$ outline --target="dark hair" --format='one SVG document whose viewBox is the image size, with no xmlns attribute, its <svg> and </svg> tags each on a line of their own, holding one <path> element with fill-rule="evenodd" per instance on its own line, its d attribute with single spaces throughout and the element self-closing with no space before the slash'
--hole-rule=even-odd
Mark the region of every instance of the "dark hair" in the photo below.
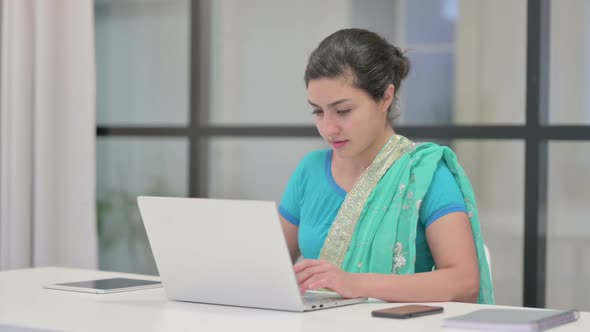
<svg viewBox="0 0 590 332">
<path fill-rule="evenodd" d="M 368 93 L 376 101 L 381 100 L 388 85 L 392 83 L 395 88 L 395 94 L 394 103 L 397 99 L 397 93 L 401 86 L 401 82 L 407 75 L 410 69 L 410 61 L 399 48 L 388 43 L 384 38 L 373 32 L 361 29 L 342 29 L 325 38 L 311 54 L 306 69 L 304 79 L 307 88 L 310 80 L 321 78 L 352 78 L 352 85 Z M 390 107 L 388 114 L 391 120 L 394 116 Z"/>
</svg>

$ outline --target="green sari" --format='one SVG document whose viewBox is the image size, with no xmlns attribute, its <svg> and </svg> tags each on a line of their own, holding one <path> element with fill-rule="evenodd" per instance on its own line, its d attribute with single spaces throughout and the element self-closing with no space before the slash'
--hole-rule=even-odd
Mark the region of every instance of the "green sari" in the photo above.
<svg viewBox="0 0 590 332">
<path fill-rule="evenodd" d="M 439 161 L 443 158 L 455 178 L 463 194 L 470 221 L 478 259 L 480 280 L 478 303 L 493 304 L 493 292 L 488 263 L 486 258 L 473 189 L 465 173 L 452 150 L 432 143 L 417 144 L 400 135 L 393 135 L 361 176 L 345 199 L 328 233 L 320 254 L 320 259 L 324 259 L 348 272 L 357 273 L 408 274 L 414 273 L 416 254 L 416 247 L 415 243 L 420 204 L 428 190 Z"/>
</svg>

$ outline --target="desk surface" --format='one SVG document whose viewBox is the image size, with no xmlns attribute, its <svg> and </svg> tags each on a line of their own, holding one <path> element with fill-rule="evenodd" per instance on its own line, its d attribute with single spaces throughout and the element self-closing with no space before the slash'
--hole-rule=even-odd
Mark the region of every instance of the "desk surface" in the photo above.
<svg viewBox="0 0 590 332">
<path fill-rule="evenodd" d="M 0 330 L 9 326 L 36 328 L 44 330 L 91 331 L 228 331 L 235 330 L 324 332 L 330 330 L 359 332 L 364 331 L 466 331 L 440 328 L 442 319 L 490 306 L 460 303 L 435 303 L 444 307 L 445 313 L 406 320 L 371 318 L 371 311 L 401 304 L 374 302 L 305 313 L 296 313 L 268 310 L 168 301 L 163 289 L 156 289 L 101 295 L 43 289 L 41 285 L 81 280 L 121 276 L 158 280 L 154 277 L 109 272 L 60 268 L 38 268 L 0 272 Z M 568 331 L 590 331 L 590 313 L 584 312 L 578 322 L 549 330 L 553 332 Z"/>
</svg>

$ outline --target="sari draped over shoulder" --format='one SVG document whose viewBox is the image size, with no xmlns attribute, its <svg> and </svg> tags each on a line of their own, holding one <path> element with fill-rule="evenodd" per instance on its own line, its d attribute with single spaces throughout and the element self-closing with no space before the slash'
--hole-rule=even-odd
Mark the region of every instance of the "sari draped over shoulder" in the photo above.
<svg viewBox="0 0 590 332">
<path fill-rule="evenodd" d="M 416 256 L 416 236 L 420 205 L 430 186 L 435 171 L 440 160 L 445 161 L 461 189 L 470 221 L 479 264 L 480 285 L 478 303 L 493 303 L 493 291 L 488 262 L 486 258 L 473 189 L 463 169 L 459 164 L 455 155 L 451 149 L 431 143 L 423 143 L 417 144 L 400 135 L 393 135 L 358 180 L 343 202 L 330 229 L 320 253 L 320 259 L 324 259 L 348 272 L 357 273 L 408 274 L 414 273 Z"/>
</svg>

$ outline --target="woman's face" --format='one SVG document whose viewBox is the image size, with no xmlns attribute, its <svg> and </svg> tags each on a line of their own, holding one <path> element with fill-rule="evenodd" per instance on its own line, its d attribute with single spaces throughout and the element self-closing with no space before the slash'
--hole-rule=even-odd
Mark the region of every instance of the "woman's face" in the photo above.
<svg viewBox="0 0 590 332">
<path fill-rule="evenodd" d="M 308 84 L 308 101 L 312 107 L 316 126 L 320 134 L 333 149 L 338 156 L 347 158 L 359 156 L 368 149 L 372 148 L 376 141 L 384 132 L 388 126 L 387 111 L 390 104 L 393 92 L 393 86 L 387 90 L 383 99 L 376 103 L 367 92 L 358 88 L 354 87 L 344 78 L 322 78 L 311 80 Z M 391 91 L 391 96 L 387 95 Z"/>
</svg>

